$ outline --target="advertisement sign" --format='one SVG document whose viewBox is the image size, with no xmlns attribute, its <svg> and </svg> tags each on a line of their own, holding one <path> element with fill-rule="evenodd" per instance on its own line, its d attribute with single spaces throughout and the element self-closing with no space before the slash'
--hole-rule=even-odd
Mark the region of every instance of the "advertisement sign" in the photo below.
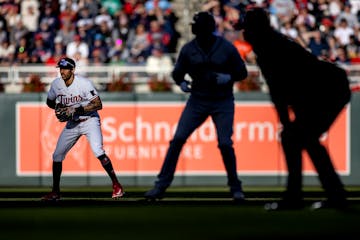
<svg viewBox="0 0 360 240">
<path fill-rule="evenodd" d="M 121 175 L 135 176 L 144 175 L 157 175 L 160 169 L 170 141 L 176 128 L 178 120 L 184 106 L 183 102 L 174 103 L 154 102 L 103 102 L 103 109 L 99 111 L 102 122 L 103 140 L 104 148 L 111 160 L 117 173 Z M 237 169 L 240 175 L 286 175 L 286 166 L 279 138 L 281 127 L 274 109 L 270 102 L 236 102 L 233 142 L 237 159 Z M 16 114 L 17 124 L 17 167 L 17 176 L 24 176 L 51 175 L 52 161 L 52 154 L 55 148 L 58 137 L 65 125 L 57 120 L 52 109 L 42 103 L 26 102 L 18 102 Z M 210 117 L 204 124 L 193 133 L 184 146 L 177 165 L 176 174 L 191 175 L 224 175 L 225 171 L 220 152 L 217 146 L 217 137 L 215 128 Z M 350 174 L 349 129 L 349 117 L 350 107 L 348 106 L 340 115 L 330 130 L 322 136 L 321 140 L 329 150 L 335 166 L 339 174 L 346 175 Z M 66 156 L 63 165 L 63 175 L 80 176 L 90 175 L 94 176 L 106 174 L 99 161 L 93 154 L 85 136 L 82 136 Z M 303 167 L 304 174 L 312 175 L 316 173 L 305 151 Z"/>
</svg>

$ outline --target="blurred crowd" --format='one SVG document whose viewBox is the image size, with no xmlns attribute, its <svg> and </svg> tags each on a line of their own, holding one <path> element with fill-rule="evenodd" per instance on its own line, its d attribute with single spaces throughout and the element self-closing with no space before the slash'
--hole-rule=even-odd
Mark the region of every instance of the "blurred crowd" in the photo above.
<svg viewBox="0 0 360 240">
<path fill-rule="evenodd" d="M 37 64 L 52 65 L 60 58 L 66 55 L 73 58 L 81 65 L 122 64 L 151 64 L 170 65 L 173 61 L 178 49 L 178 45 L 181 35 L 175 27 L 179 19 L 174 10 L 172 4 L 173 0 L 0 0 L 0 66 L 6 66 L 26 64 Z M 268 9 L 273 27 L 292 38 L 298 42 L 318 57 L 342 64 L 351 64 L 360 63 L 360 0 L 205 0 L 200 3 L 202 10 L 208 10 L 214 14 L 217 25 L 217 33 L 224 36 L 235 45 L 246 62 L 250 64 L 255 63 L 255 57 L 250 45 L 243 40 L 241 29 L 241 22 L 245 9 L 254 6 L 260 6 Z"/>
<path fill-rule="evenodd" d="M 155 49 L 171 54 L 175 53 L 180 34 L 176 31 L 175 26 L 178 19 L 172 10 L 169 0 L 43 0 L 0 0 L 0 66 L 41 63 L 52 65 L 65 55 L 75 59 L 79 65 L 92 65 L 108 63 L 119 64 L 123 63 L 136 64 L 145 62 Z"/>
<path fill-rule="evenodd" d="M 255 6 L 259 6 L 267 9 L 269 13 L 272 26 L 279 31 L 286 35 L 306 48 L 319 58 L 324 59 L 344 65 L 360 63 L 360 27 L 359 23 L 360 17 L 360 0 L 229 0 L 224 2 L 219 0 L 207 0 L 203 7 L 204 10 L 209 10 L 215 15 L 218 26 L 218 32 L 226 37 L 235 44 L 243 57 L 249 63 L 255 63 L 255 59 L 250 45 L 243 40 L 242 32 L 237 30 L 241 28 L 241 20 L 243 16 L 244 9 Z"/>
</svg>

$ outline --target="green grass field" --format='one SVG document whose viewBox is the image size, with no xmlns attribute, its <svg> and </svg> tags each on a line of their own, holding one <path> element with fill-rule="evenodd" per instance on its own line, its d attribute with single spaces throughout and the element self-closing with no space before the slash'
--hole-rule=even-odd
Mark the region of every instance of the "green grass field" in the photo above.
<svg viewBox="0 0 360 240">
<path fill-rule="evenodd" d="M 142 199 L 143 193 L 149 188 L 127 188 L 124 198 L 117 200 L 110 199 L 111 188 L 105 187 L 63 188 L 63 199 L 57 203 L 45 203 L 40 201 L 40 197 L 50 189 L 46 188 L 10 188 L 0 188 L 0 240 L 27 239 L 97 239 L 101 240 L 112 239 L 162 239 L 173 240 L 182 239 L 186 240 L 239 239 L 317 239 L 328 237 L 335 239 L 360 239 L 360 187 L 349 188 L 350 209 L 346 211 L 332 210 L 325 210 L 313 211 L 308 208 L 301 210 L 274 212 L 265 211 L 263 207 L 265 202 L 279 199 L 282 188 L 257 187 L 245 188 L 247 202 L 241 205 L 233 203 L 226 187 L 171 187 L 163 200 L 156 202 L 147 202 Z M 307 203 L 323 199 L 322 191 L 316 188 L 305 188 L 305 199 Z"/>
</svg>

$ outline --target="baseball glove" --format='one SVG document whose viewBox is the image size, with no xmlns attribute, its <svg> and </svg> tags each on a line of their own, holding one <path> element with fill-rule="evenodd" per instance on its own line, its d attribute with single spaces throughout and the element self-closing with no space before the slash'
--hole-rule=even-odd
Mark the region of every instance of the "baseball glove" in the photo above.
<svg viewBox="0 0 360 240">
<path fill-rule="evenodd" d="M 71 107 L 67 107 L 62 104 L 58 103 L 60 104 L 56 104 L 55 109 L 55 114 L 57 118 L 60 122 L 65 122 L 70 120 L 73 119 L 73 116 L 75 112 L 75 108 L 70 106 Z"/>
</svg>

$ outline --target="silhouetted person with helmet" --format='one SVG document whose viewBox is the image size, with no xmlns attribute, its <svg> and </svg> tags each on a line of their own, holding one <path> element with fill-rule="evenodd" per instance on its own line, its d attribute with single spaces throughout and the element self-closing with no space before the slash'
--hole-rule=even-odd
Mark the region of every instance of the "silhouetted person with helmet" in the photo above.
<svg viewBox="0 0 360 240">
<path fill-rule="evenodd" d="M 288 172 L 286 189 L 281 201 L 265 205 L 269 210 L 294 209 L 304 208 L 302 185 L 302 151 L 306 150 L 318 174 L 319 179 L 326 194 L 326 200 L 312 205 L 313 208 L 343 208 L 347 206 L 346 193 L 343 184 L 335 170 L 330 156 L 327 149 L 320 141 L 320 136 L 328 130 L 351 98 L 351 93 L 346 72 L 341 68 L 332 63 L 320 60 L 310 52 L 292 40 L 276 31 L 271 27 L 267 12 L 260 8 L 256 8 L 247 11 L 243 24 L 245 40 L 249 42 L 252 46 L 257 58 L 257 63 L 268 85 L 271 98 L 283 127 L 281 134 L 281 143 L 285 156 Z"/>
<path fill-rule="evenodd" d="M 166 190 L 170 185 L 173 179 L 179 156 L 184 144 L 192 133 L 210 116 L 214 123 L 217 131 L 218 143 L 218 147 L 220 150 L 228 177 L 228 185 L 234 201 L 240 201 L 244 200 L 244 196 L 241 182 L 238 178 L 236 166 L 236 158 L 233 147 L 232 137 L 233 133 L 234 111 L 234 103 L 233 86 L 234 82 L 244 80 L 247 76 L 247 70 L 244 62 L 237 50 L 233 45 L 222 37 L 214 35 L 215 27 L 215 21 L 212 15 L 208 12 L 200 12 L 194 15 L 191 27 L 195 38 L 183 46 L 176 61 L 172 74 L 173 79 L 183 92 L 189 92 L 190 96 L 182 113 L 175 133 L 171 141 L 163 164 L 154 188 L 145 193 L 145 198 L 150 199 L 158 199 L 162 198 Z M 184 79 L 187 73 L 193 80 L 190 82 Z"/>
</svg>

